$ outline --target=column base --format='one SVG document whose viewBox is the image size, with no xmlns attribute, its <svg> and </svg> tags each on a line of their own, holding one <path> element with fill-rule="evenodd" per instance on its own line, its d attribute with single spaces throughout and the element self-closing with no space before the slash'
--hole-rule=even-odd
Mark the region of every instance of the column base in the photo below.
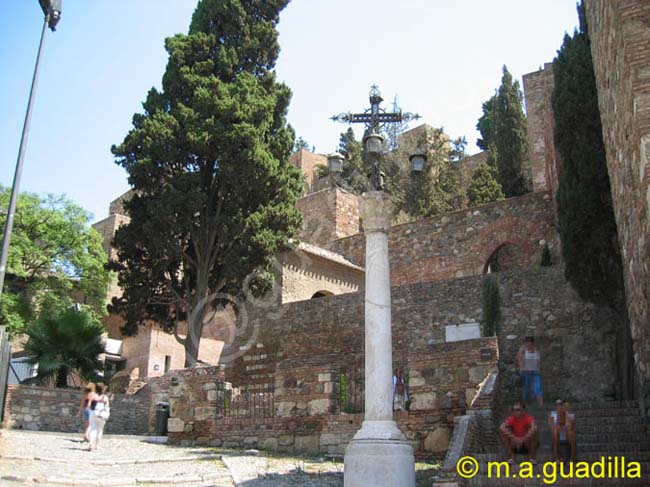
<svg viewBox="0 0 650 487">
<path fill-rule="evenodd" d="M 344 487 L 415 487 L 415 470 L 413 449 L 410 443 L 405 440 L 391 439 L 360 439 L 354 438 L 346 448 L 344 460 Z"/>
</svg>

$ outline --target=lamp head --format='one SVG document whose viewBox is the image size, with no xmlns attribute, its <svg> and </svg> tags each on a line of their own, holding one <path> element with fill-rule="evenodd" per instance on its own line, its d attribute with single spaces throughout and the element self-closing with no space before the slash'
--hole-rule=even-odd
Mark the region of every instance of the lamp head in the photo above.
<svg viewBox="0 0 650 487">
<path fill-rule="evenodd" d="M 424 171 L 424 167 L 426 163 L 427 159 L 426 155 L 420 150 L 416 150 L 414 153 L 409 156 L 409 159 L 411 167 L 411 173 L 420 173 Z"/>
<path fill-rule="evenodd" d="M 56 26 L 60 19 L 62 10 L 62 0 L 39 0 L 39 3 L 42 9 L 44 14 L 48 19 L 48 24 L 51 30 L 54 31 L 56 30 Z"/>
<path fill-rule="evenodd" d="M 339 152 L 335 152 L 328 155 L 328 166 L 330 173 L 337 174 L 341 172 L 343 167 L 344 158 Z"/>
<path fill-rule="evenodd" d="M 371 132 L 365 136 L 363 140 L 365 148 L 369 154 L 374 155 L 378 155 L 382 153 L 383 148 L 383 144 L 384 138 L 379 134 L 375 132 Z"/>
</svg>

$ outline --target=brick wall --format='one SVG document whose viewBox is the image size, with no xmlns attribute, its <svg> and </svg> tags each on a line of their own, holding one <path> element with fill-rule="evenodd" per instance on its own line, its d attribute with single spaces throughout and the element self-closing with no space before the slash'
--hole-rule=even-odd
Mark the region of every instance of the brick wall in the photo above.
<svg viewBox="0 0 650 487">
<path fill-rule="evenodd" d="M 398 285 L 482 274 L 489 257 L 503 245 L 514 245 L 528 258 L 520 264 L 525 267 L 539 263 L 544 243 L 548 243 L 555 260 L 559 259 L 559 248 L 552 202 L 549 192 L 539 192 L 419 221 L 392 227 L 389 234 L 389 245 L 392 285 Z M 365 240 L 362 233 L 330 243 L 327 248 L 341 254 L 355 263 L 363 265 L 365 250 Z"/>
<path fill-rule="evenodd" d="M 330 187 L 304 196 L 298 200 L 296 205 L 303 217 L 303 226 L 299 234 L 299 239 L 318 246 L 322 246 L 334 240 L 356 234 L 360 231 L 359 203 L 357 196 L 335 187 Z"/>
<path fill-rule="evenodd" d="M 650 30 L 649 26 L 650 4 L 647 0 L 587 0 L 586 4 L 600 109 L 615 215 L 623 258 L 626 298 L 634 348 L 635 361 L 641 384 L 641 394 L 646 401 L 647 414 L 650 418 L 650 286 Z"/>
<path fill-rule="evenodd" d="M 327 166 L 327 159 L 324 155 L 316 154 L 304 149 L 301 149 L 290 156 L 289 162 L 295 167 L 301 170 L 305 181 L 305 195 L 315 191 L 315 176 L 314 172 L 316 167 L 319 165 Z"/>
<path fill-rule="evenodd" d="M 69 389 L 56 389 L 17 385 L 8 386 L 3 425 L 8 428 L 44 431 L 71 432 L 82 432 L 82 418 L 76 416 L 82 396 L 81 391 Z M 109 394 L 111 415 L 105 426 L 105 433 L 139 435 L 145 434 L 149 431 L 150 395 L 144 390 L 135 395 Z"/>
</svg>

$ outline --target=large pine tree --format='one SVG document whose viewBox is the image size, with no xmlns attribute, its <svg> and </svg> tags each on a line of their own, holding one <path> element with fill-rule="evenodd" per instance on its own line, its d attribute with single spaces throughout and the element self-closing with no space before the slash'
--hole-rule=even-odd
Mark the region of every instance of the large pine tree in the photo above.
<svg viewBox="0 0 650 487">
<path fill-rule="evenodd" d="M 120 266 L 119 281 L 124 297 L 113 304 L 126 320 L 125 331 L 133 333 L 149 319 L 175 335 L 185 348 L 187 367 L 197 361 L 199 344 L 206 317 L 224 293 L 240 293 L 245 277 L 268 262 L 269 256 L 279 249 L 299 226 L 300 218 L 295 203 L 302 189 L 301 176 L 287 161 L 294 143 L 294 132 L 285 121 L 291 93 L 287 86 L 277 82 L 273 69 L 279 52 L 276 25 L 287 0 L 201 0 L 195 9 L 188 35 L 177 35 L 166 40 L 169 61 L 162 81 L 162 91 L 151 89 L 144 104 L 144 112 L 134 115 L 132 129 L 121 144 L 112 148 L 118 164 L 127 170 L 135 195 L 125 206 L 132 221 L 119 229 L 114 239 Z M 187 337 L 179 336 L 179 325 L 187 321 Z"/>
<path fill-rule="evenodd" d="M 554 141 L 562 159 L 562 168 L 557 195 L 558 218 L 566 278 L 584 299 L 603 305 L 610 305 L 625 317 L 625 305 L 622 264 L 612 203 L 610 183 L 607 168 L 591 49 L 583 3 L 578 8 L 580 20 L 580 29 L 575 31 L 573 36 L 566 35 L 553 65 L 555 85 L 552 101 L 555 119 Z M 631 340 L 626 322 L 620 334 L 619 357 L 622 369 L 623 396 L 630 390 Z"/>
<path fill-rule="evenodd" d="M 497 176 L 506 197 L 518 196 L 530 192 L 530 181 L 525 172 L 525 164 L 528 158 L 527 123 L 523 108 L 523 97 L 518 81 L 514 80 L 507 67 L 503 66 L 502 82 L 496 94 L 483 104 L 483 116 L 478 120 L 477 128 L 481 133 L 482 139 L 476 141 L 480 148 L 488 151 L 489 161 L 497 170 Z"/>
</svg>

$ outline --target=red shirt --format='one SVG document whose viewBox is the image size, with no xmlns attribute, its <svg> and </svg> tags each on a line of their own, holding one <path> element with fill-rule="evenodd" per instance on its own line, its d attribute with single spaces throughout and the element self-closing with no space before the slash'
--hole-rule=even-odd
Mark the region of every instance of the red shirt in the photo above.
<svg viewBox="0 0 650 487">
<path fill-rule="evenodd" d="M 534 422 L 534 418 L 524 413 L 519 417 L 514 416 L 516 415 L 512 415 L 507 418 L 505 423 L 506 427 L 510 429 L 515 437 L 524 437 L 528 432 Z"/>
</svg>

